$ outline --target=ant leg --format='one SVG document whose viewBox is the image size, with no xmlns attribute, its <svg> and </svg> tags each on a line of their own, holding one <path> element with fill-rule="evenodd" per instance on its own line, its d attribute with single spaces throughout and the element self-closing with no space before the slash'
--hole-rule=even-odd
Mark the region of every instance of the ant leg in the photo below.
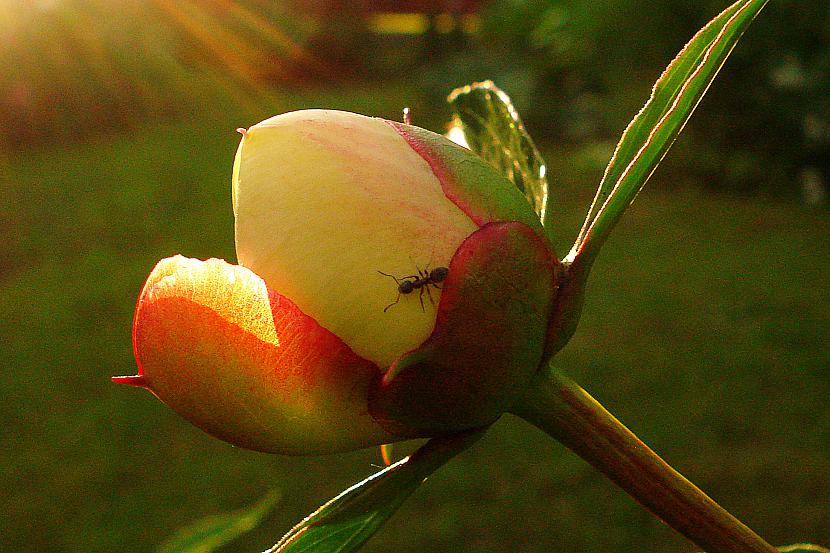
<svg viewBox="0 0 830 553">
<path fill-rule="evenodd" d="M 413 278 L 417 279 L 421 278 L 422 274 L 420 268 L 417 263 L 414 262 L 411 255 L 409 257 L 410 262 L 416 267 L 417 275 L 413 275 L 410 277 L 406 277 L 409 278 Z"/>
<path fill-rule="evenodd" d="M 430 304 L 434 307 L 435 307 L 435 303 L 433 297 L 432 299 L 431 293 L 429 287 L 429 285 L 428 285 L 424 287 L 426 290 Z M 432 284 L 433 286 L 435 285 L 433 284 Z"/>
<path fill-rule="evenodd" d="M 383 311 L 385 313 L 394 305 L 398 303 L 401 295 L 399 292 L 398 295 L 395 301 L 386 306 Z"/>
<path fill-rule="evenodd" d="M 426 288 L 421 288 L 420 291 L 419 295 L 419 299 L 422 310 L 422 312 L 425 311 L 424 302 L 423 304 L 423 299 L 424 289 Z"/>
<path fill-rule="evenodd" d="M 408 279 L 419 280 L 420 276 L 421 275 L 408 275 L 400 278 L 400 280 L 406 280 Z M 411 262 L 411 258 L 410 256 L 410 260 Z M 396 281 L 398 280 L 397 278 Z"/>
</svg>

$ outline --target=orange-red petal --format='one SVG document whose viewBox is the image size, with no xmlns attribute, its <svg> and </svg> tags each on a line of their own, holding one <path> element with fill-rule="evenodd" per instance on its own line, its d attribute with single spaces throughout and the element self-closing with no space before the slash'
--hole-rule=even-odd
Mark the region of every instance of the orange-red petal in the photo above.
<svg viewBox="0 0 830 553">
<path fill-rule="evenodd" d="M 248 449 L 287 454 L 321 453 L 347 450 L 394 441 L 368 414 L 367 394 L 370 383 L 380 376 L 378 366 L 356 355 L 341 340 L 298 309 L 292 302 L 267 288 L 263 280 L 248 269 L 215 259 L 200 261 L 178 256 L 160 261 L 149 277 L 138 302 L 134 327 L 134 344 L 140 379 L 127 382 L 148 388 L 170 407 L 208 433 Z"/>
</svg>

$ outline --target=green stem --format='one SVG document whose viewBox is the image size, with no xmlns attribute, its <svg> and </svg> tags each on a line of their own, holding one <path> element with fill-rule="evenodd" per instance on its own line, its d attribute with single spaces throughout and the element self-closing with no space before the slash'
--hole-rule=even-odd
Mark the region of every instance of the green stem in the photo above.
<svg viewBox="0 0 830 553">
<path fill-rule="evenodd" d="M 729 513 L 664 461 L 577 384 L 557 371 L 542 371 L 537 381 L 513 412 L 535 425 L 564 444 L 604 474 L 671 527 L 709 553 L 777 553 L 777 550 Z"/>
</svg>

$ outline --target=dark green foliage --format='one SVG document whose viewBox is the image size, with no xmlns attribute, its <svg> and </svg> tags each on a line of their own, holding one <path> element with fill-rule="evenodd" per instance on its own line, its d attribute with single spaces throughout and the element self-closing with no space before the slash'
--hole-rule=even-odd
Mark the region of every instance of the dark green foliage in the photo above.
<svg viewBox="0 0 830 553">
<path fill-rule="evenodd" d="M 534 136 L 547 135 L 549 140 L 583 146 L 587 152 L 594 143 L 612 141 L 641 106 L 651 84 L 686 40 L 727 4 L 722 1 L 687 2 L 682 0 L 655 2 L 646 0 L 585 2 L 577 0 L 521 0 L 514 2 L 493 2 L 486 10 L 479 51 L 449 65 L 431 63 L 427 70 L 438 72 L 435 82 L 464 78 L 470 80 L 492 79 L 512 96 Z M 800 170 L 813 166 L 823 173 L 825 185 L 830 181 L 830 12 L 824 0 L 782 0 L 771 6 L 762 29 L 756 29 L 735 54 L 675 152 L 660 171 L 669 176 L 660 186 L 674 186 L 691 183 L 705 188 L 748 192 L 761 190 L 779 196 L 795 196 L 801 191 Z"/>
</svg>

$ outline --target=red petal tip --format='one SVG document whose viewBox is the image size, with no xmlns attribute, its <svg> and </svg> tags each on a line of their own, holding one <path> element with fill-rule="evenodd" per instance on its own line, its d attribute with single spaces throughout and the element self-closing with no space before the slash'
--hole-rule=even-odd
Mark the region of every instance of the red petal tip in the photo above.
<svg viewBox="0 0 830 553">
<path fill-rule="evenodd" d="M 111 380 L 116 383 L 143 388 L 148 388 L 148 384 L 144 376 L 139 374 L 140 375 L 122 376 L 115 376 L 111 377 Z"/>
</svg>

